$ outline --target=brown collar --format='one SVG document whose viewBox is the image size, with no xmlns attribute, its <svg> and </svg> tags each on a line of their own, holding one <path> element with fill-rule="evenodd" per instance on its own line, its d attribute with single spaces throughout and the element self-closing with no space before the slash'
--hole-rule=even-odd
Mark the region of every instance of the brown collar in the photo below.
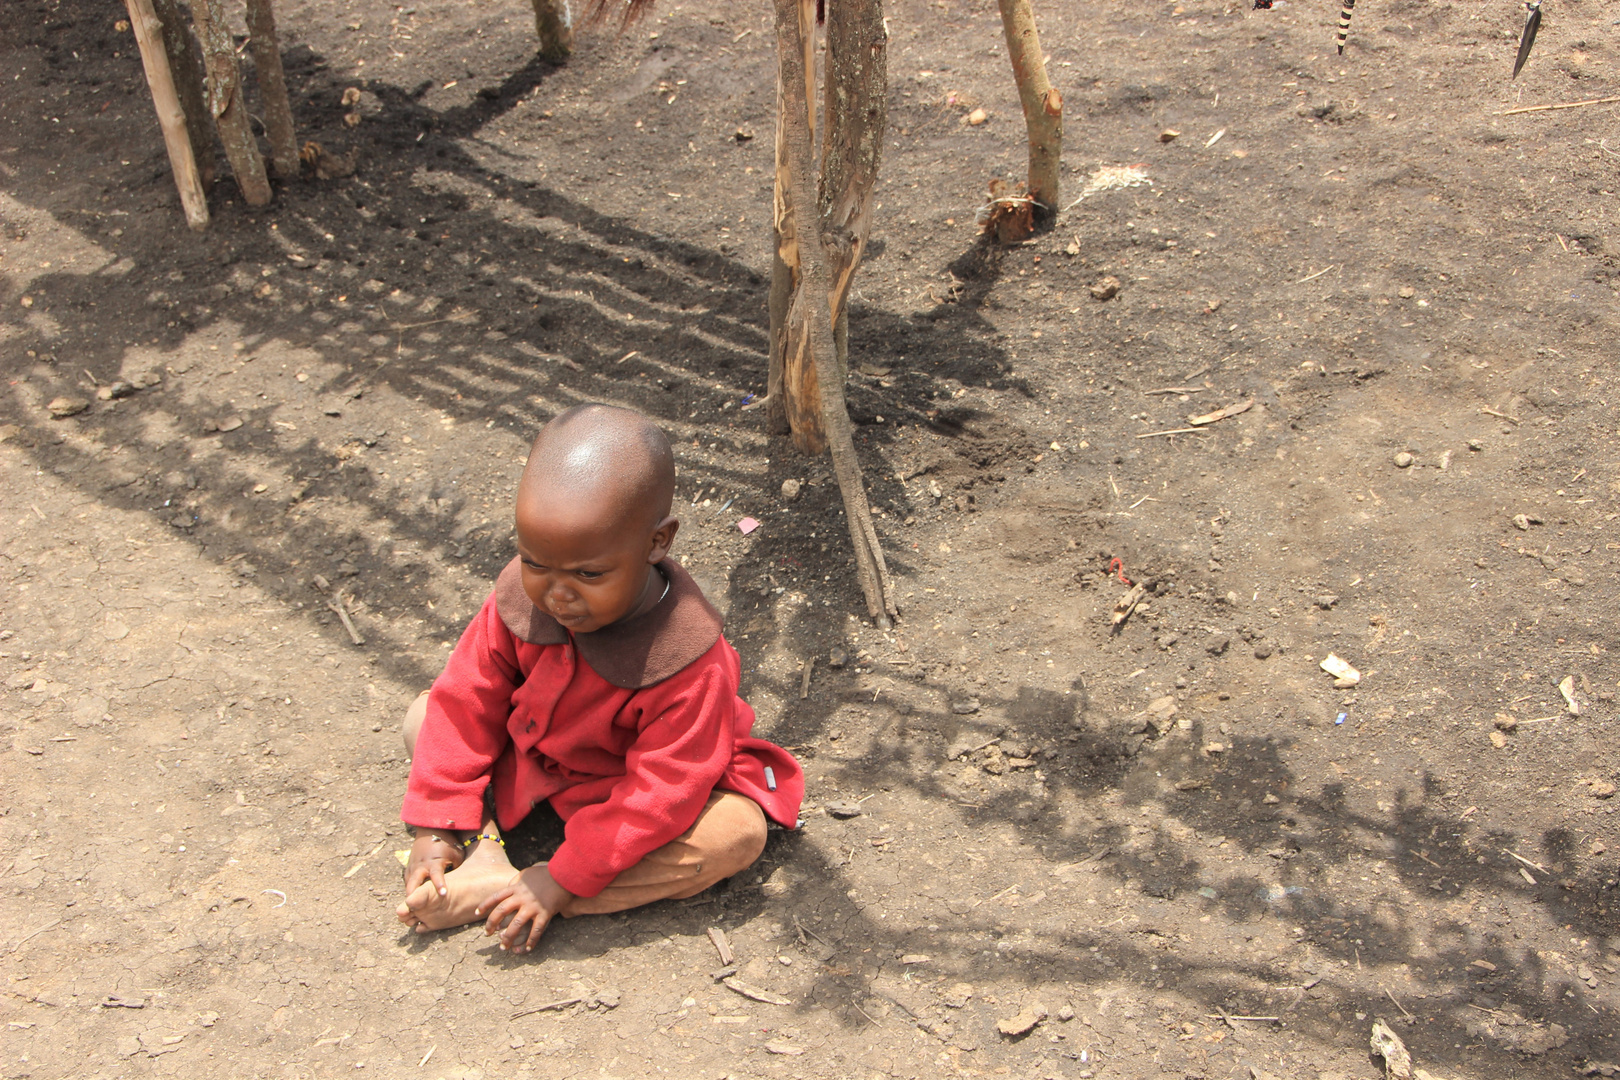
<svg viewBox="0 0 1620 1080">
<path fill-rule="evenodd" d="M 666 558 L 656 565 L 669 582 L 669 592 L 654 608 L 638 617 L 588 633 L 574 635 L 536 606 L 522 588 L 520 559 L 515 558 L 500 572 L 494 589 L 498 613 L 510 631 L 523 642 L 540 645 L 567 643 L 571 635 L 585 661 L 606 681 L 621 688 L 640 689 L 657 684 L 684 669 L 709 650 L 720 636 L 723 619 L 688 573 L 674 559 Z"/>
</svg>

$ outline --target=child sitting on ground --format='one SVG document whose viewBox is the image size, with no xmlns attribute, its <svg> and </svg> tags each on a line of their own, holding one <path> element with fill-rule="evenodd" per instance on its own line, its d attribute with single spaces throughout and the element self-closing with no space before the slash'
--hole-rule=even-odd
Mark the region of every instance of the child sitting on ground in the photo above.
<svg viewBox="0 0 1620 1080">
<path fill-rule="evenodd" d="M 680 523 L 670 515 L 674 486 L 673 452 L 661 430 L 632 410 L 587 404 L 561 413 L 542 430 L 531 451 L 516 499 L 517 552 L 432 686 L 407 712 L 404 737 L 412 765 L 401 818 L 417 832 L 406 868 L 400 921 L 422 933 L 482 920 L 504 950 L 529 953 L 553 917 L 615 912 L 663 899 L 689 897 L 753 864 L 764 849 L 767 818 L 793 829 L 803 794 L 803 773 L 789 752 L 750 735 L 755 713 L 739 696 L 740 658 L 721 634 L 721 618 L 680 564 L 667 557 Z M 501 832 L 515 827 L 542 800 L 549 800 L 565 823 L 565 838 L 549 861 L 518 871 L 507 858 Z M 493 813 L 486 812 L 485 788 L 493 785 Z"/>
</svg>

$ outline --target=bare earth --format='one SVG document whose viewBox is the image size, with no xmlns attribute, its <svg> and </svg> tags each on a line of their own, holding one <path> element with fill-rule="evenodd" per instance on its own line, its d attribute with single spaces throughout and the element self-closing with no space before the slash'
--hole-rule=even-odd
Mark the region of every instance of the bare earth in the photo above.
<svg viewBox="0 0 1620 1080">
<path fill-rule="evenodd" d="M 568 66 L 539 63 L 525 5 L 282 2 L 279 13 L 300 135 L 360 161 L 352 179 L 292 182 L 260 213 L 220 183 L 208 234 L 186 232 L 122 9 L 88 0 L 16 0 L 0 40 L 0 938 L 4 1077 L 1151 1077 L 1373 1080 L 1368 1031 L 1382 1016 L 1437 1077 L 1609 1077 L 1620 1060 L 1620 774 L 1614 645 L 1620 516 L 1616 343 L 1620 320 L 1620 129 L 1614 104 L 1502 117 L 1505 108 L 1620 95 L 1613 5 L 1553 4 L 1525 75 L 1506 81 L 1523 13 L 1512 3 L 1364 2 L 1342 58 L 1331 44 L 1337 4 L 1037 2 L 1043 40 L 1067 105 L 1066 203 L 1100 166 L 1139 166 L 1149 182 L 1090 194 L 1039 241 L 990 258 L 973 233 L 987 180 L 1021 177 L 1024 140 L 994 4 L 979 0 L 892 3 L 890 126 L 873 249 L 852 312 L 852 411 L 905 618 L 891 634 L 864 620 L 827 463 L 801 459 L 738 405 L 763 390 L 774 74 L 768 4 L 682 3 L 623 36 L 589 29 Z M 762 733 L 796 749 L 812 780 L 802 834 L 774 836 L 759 869 L 693 900 L 554 925 L 533 957 L 505 956 L 476 928 L 419 938 L 396 923 L 404 762 L 396 726 L 509 556 L 510 493 L 529 437 L 549 415 L 583 399 L 625 402 L 653 413 L 679 441 L 681 554 L 726 612 Z M 743 981 L 788 1004 L 754 1000 L 719 982 L 711 926 L 727 933 Z M 1117 633 L 1115 560 L 1150 588 Z M 544 858 L 558 825 L 540 815 L 515 841 L 520 859 Z M 1360 670 L 1360 685 L 1338 689 L 1318 664 L 1331 652 Z M 1253 399 L 1251 409 L 1184 435 L 1188 417 Z M 53 420 L 48 402 L 89 398 L 79 415 Z"/>
</svg>

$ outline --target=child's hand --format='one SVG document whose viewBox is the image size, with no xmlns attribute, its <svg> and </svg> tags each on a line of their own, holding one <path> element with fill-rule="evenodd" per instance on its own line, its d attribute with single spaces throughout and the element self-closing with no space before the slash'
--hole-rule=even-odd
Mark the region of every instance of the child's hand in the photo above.
<svg viewBox="0 0 1620 1080">
<path fill-rule="evenodd" d="M 479 906 L 489 912 L 486 922 L 486 936 L 499 932 L 501 948 L 518 955 L 531 951 L 551 920 L 574 896 L 553 879 L 544 865 L 537 865 L 524 870 L 506 887 L 493 894 Z M 530 927 L 526 936 L 522 933 L 526 923 Z"/>
<path fill-rule="evenodd" d="M 464 850 L 454 839 L 452 834 L 441 836 L 424 830 L 416 835 L 409 858 L 404 870 L 405 892 L 408 896 L 425 881 L 431 881 L 441 897 L 447 895 L 444 874 L 460 865 L 465 856 Z"/>
</svg>

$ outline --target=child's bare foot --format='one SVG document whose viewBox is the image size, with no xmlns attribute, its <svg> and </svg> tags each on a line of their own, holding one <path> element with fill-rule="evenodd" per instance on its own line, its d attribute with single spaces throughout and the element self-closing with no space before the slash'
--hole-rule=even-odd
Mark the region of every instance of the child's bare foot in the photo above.
<svg viewBox="0 0 1620 1080">
<path fill-rule="evenodd" d="M 446 895 L 441 896 L 431 881 L 419 885 L 396 910 L 401 922 L 421 933 L 455 927 L 482 920 L 488 912 L 480 913 L 479 908 L 483 901 L 511 883 L 518 873 L 499 844 L 486 840 L 477 844 L 459 867 L 445 874 Z"/>
</svg>

